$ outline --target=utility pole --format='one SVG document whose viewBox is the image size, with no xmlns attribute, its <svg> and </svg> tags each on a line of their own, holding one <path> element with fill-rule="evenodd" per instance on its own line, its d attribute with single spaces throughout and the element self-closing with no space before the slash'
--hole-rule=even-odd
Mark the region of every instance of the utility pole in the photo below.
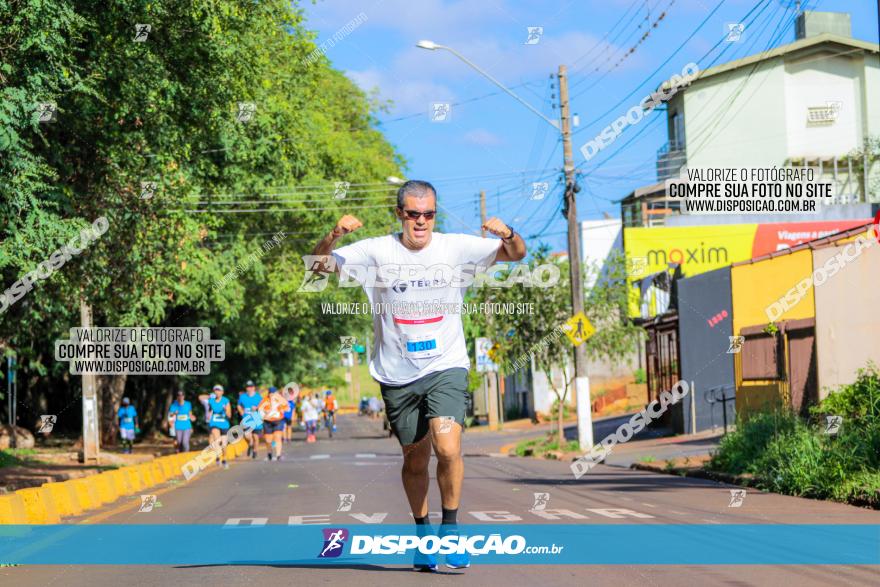
<svg viewBox="0 0 880 587">
<path fill-rule="evenodd" d="M 99 439 L 98 416 L 98 407 L 96 387 L 96 376 L 92 373 L 83 373 L 81 377 L 82 383 L 82 402 L 83 464 L 98 464 Z M 92 324 L 92 312 L 91 307 L 83 297 L 80 301 L 81 324 L 82 328 L 90 328 Z"/>
<path fill-rule="evenodd" d="M 486 197 L 485 190 L 480 190 L 480 206 L 481 228 L 481 235 L 484 239 L 486 236 L 486 231 L 482 227 L 486 221 Z"/>
<path fill-rule="evenodd" d="M 571 140 L 571 123 L 567 71 L 566 65 L 560 65 L 558 71 L 561 129 L 563 145 L 565 185 L 564 196 L 564 209 L 568 224 L 568 252 L 570 268 L 571 296 L 572 316 L 584 311 L 583 281 L 580 242 L 580 229 L 577 218 L 576 194 L 579 189 L 576 185 Z M 586 450 L 593 446 L 593 436 L 586 348 L 582 344 L 575 347 L 575 386 L 578 421 L 578 441 L 581 449 Z"/>
<path fill-rule="evenodd" d="M 17 400 L 16 395 L 16 355 L 8 350 L 7 361 L 7 383 L 8 413 L 10 428 L 10 448 L 17 449 L 17 442 L 16 425 L 17 421 L 16 412 L 16 406 Z"/>
</svg>

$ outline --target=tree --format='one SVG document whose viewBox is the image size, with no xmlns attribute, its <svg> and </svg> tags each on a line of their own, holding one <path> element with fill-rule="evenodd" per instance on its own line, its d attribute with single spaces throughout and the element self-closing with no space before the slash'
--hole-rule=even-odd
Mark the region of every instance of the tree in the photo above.
<svg viewBox="0 0 880 587">
<path fill-rule="evenodd" d="M 282 0 L 261 2 L 190 0 L 146 4 L 129 0 L 106 3 L 25 0 L 0 3 L 0 38 L 0 80 L 0 200 L 4 231 L 0 251 L 0 270 L 7 285 L 33 269 L 97 216 L 108 217 L 109 231 L 0 315 L 0 344 L 18 353 L 26 406 L 35 413 L 52 403 L 62 411 L 78 399 L 78 381 L 51 357 L 52 342 L 78 323 L 81 298 L 92 306 L 97 326 L 208 326 L 228 341 L 224 373 L 205 378 L 100 376 L 103 443 L 116 441 L 115 409 L 124 390 L 137 393 L 157 417 L 164 409 L 157 396 L 179 385 L 198 386 L 227 377 L 226 383 L 240 377 L 293 378 L 307 370 L 306 360 L 322 356 L 343 326 L 316 312 L 317 298 L 295 294 L 303 271 L 301 256 L 340 211 L 354 205 L 331 200 L 334 180 L 371 184 L 400 173 L 403 161 L 375 128 L 375 104 L 324 59 L 304 61 L 315 47 L 299 9 Z M 374 191 L 364 195 L 366 233 L 378 234 L 387 227 L 389 192 Z M 286 236 L 280 247 L 251 264 L 241 276 L 220 289 L 212 285 L 257 251 L 269 235 L 282 230 Z M 244 199 L 279 212 L 222 215 L 215 211 Z M 39 103 L 55 104 L 56 121 L 39 123 Z M 239 103 L 254 103 L 254 118 L 245 124 L 236 117 Z M 135 42 L 137 22 L 152 27 L 143 42 Z M 155 196 L 142 199 L 142 182 L 156 182 Z M 278 203 L 279 185 L 289 201 Z M 344 290 L 327 296 L 355 296 Z"/>
</svg>

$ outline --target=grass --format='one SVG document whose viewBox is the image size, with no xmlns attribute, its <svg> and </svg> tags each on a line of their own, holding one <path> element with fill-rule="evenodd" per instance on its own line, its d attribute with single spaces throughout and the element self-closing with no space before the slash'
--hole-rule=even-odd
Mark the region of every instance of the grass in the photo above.
<svg viewBox="0 0 880 587">
<path fill-rule="evenodd" d="M 544 455 L 551 451 L 574 452 L 579 451 L 579 445 L 577 441 L 570 441 L 565 443 L 560 447 L 555 434 L 539 438 L 523 441 L 516 445 L 514 452 L 517 456 L 537 456 Z"/>
<path fill-rule="evenodd" d="M 38 452 L 34 449 L 2 449 L 0 452 L 0 468 L 12 466 L 20 466 L 28 464 L 32 464 L 39 461 L 28 457 L 36 456 Z"/>
<path fill-rule="evenodd" d="M 652 463 L 656 461 L 656 458 L 650 455 L 649 455 L 639 458 L 640 462 L 647 463 Z"/>
<path fill-rule="evenodd" d="M 846 502 L 880 508 L 880 373 L 871 367 L 861 371 L 855 383 L 840 388 L 812 410 L 813 420 L 803 419 L 789 411 L 757 414 L 745 421 L 738 422 L 737 430 L 723 438 L 709 465 L 711 469 L 738 475 L 751 474 L 759 488 L 784 494 Z M 823 415 L 843 415 L 843 423 L 837 435 L 825 434 Z"/>
</svg>

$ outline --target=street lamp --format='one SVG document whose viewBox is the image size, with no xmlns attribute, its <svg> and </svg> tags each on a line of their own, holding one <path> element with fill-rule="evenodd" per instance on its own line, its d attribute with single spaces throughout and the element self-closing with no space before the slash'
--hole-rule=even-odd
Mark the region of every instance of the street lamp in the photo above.
<svg viewBox="0 0 880 587">
<path fill-rule="evenodd" d="M 509 89 L 488 73 L 456 51 L 450 47 L 438 44 L 428 40 L 421 40 L 417 42 L 416 46 L 420 48 L 433 51 L 439 49 L 447 50 L 488 79 L 494 84 L 526 107 L 549 124 L 558 130 L 559 128 L 559 123 L 546 117 L 540 112 Z"/>
<path fill-rule="evenodd" d="M 571 141 L 571 120 L 566 65 L 560 65 L 558 70 L 560 110 L 561 124 L 548 118 L 475 64 L 453 49 L 428 40 L 419 40 L 416 46 L 428 50 L 444 49 L 450 52 L 559 131 L 562 138 L 564 163 L 563 170 L 565 177 L 565 205 L 564 209 L 568 224 L 568 252 L 570 263 L 571 303 L 573 316 L 583 312 L 584 306 L 583 283 L 581 263 L 580 238 L 575 195 L 579 188 L 576 184 Z M 575 347 L 575 383 L 578 419 L 578 438 L 581 448 L 585 449 L 593 446 L 592 424 L 586 349 L 582 344 Z"/>
</svg>

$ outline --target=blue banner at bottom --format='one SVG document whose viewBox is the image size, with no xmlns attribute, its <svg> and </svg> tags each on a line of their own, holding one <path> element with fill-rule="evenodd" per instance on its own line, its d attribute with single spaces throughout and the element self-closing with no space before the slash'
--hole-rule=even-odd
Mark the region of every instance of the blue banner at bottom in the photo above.
<svg viewBox="0 0 880 587">
<path fill-rule="evenodd" d="M 705 565 L 722 564 L 779 565 L 880 565 L 880 525 L 671 525 L 667 524 L 633 525 L 522 525 L 460 525 L 456 534 L 441 534 L 436 526 L 431 535 L 419 536 L 414 525 L 351 525 L 343 526 L 293 525 L 231 526 L 205 525 L 94 525 L 0 526 L 0 563 L 12 564 L 241 565 L 410 565 L 417 551 L 442 558 L 445 554 L 470 554 L 472 564 L 632 564 Z"/>
</svg>

